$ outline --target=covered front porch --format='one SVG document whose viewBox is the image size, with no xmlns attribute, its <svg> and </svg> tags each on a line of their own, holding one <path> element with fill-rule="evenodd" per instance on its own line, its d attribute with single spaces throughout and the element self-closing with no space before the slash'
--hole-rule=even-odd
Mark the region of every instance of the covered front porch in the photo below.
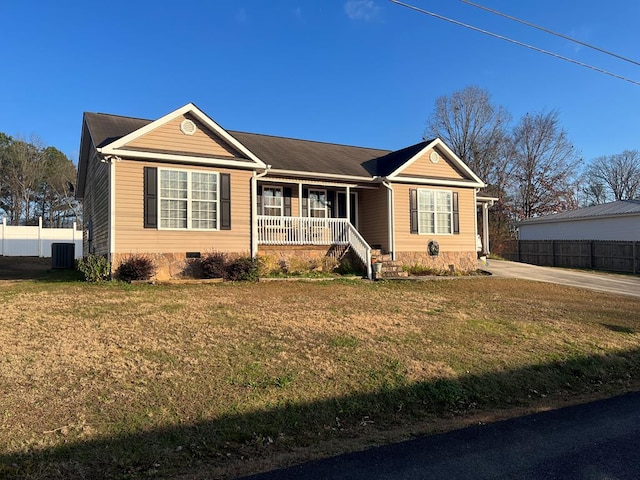
<svg viewBox="0 0 640 480">
<path fill-rule="evenodd" d="M 278 178 L 269 178 L 258 183 L 256 190 L 256 218 L 255 229 L 257 246 L 341 246 L 351 249 L 367 269 L 367 275 L 371 278 L 371 247 L 357 227 L 364 213 L 359 202 L 364 188 L 372 188 L 351 184 L 343 184 L 327 182 L 315 182 Z"/>
</svg>

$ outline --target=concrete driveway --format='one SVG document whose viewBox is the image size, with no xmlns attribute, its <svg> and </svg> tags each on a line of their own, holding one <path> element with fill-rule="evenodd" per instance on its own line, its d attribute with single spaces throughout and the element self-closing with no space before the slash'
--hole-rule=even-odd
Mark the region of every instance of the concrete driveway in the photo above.
<svg viewBox="0 0 640 480">
<path fill-rule="evenodd" d="M 560 268 L 544 267 L 508 261 L 494 260 L 489 260 L 487 265 L 481 268 L 490 272 L 497 278 L 516 278 L 565 285 L 617 294 L 640 297 L 640 276 L 622 275 L 599 272 L 594 273 Z"/>
</svg>

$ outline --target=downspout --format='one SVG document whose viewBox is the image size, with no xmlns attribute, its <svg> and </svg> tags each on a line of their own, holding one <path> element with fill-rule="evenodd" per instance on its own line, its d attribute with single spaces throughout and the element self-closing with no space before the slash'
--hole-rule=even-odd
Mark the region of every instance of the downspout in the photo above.
<svg viewBox="0 0 640 480">
<path fill-rule="evenodd" d="M 391 255 L 392 260 L 396 260 L 395 243 L 394 216 L 395 205 L 394 196 L 394 192 L 392 187 L 388 181 L 386 177 L 383 177 L 381 183 L 388 189 L 388 203 L 389 207 L 388 218 L 389 244 Z"/>
<path fill-rule="evenodd" d="M 267 175 L 272 165 L 267 165 L 265 170 L 258 174 L 254 169 L 251 181 L 251 252 L 251 257 L 255 258 L 257 256 L 258 248 L 258 237 L 257 233 L 258 229 L 258 225 L 257 216 L 258 214 L 256 206 L 257 202 L 257 180 Z"/>
<path fill-rule="evenodd" d="M 108 260 L 111 265 L 112 270 L 115 251 L 115 229 L 116 215 L 115 211 L 116 197 L 116 162 L 118 162 L 122 159 L 116 155 L 104 155 L 99 161 L 108 165 L 109 171 L 108 179 L 109 187 L 108 220 Z"/>
<path fill-rule="evenodd" d="M 480 189 L 475 187 L 474 192 L 474 204 L 476 208 L 475 212 L 474 221 L 475 233 L 474 238 L 474 242 L 476 254 L 476 257 L 477 255 L 483 252 L 477 252 L 478 227 L 478 207 L 479 207 L 477 199 L 477 193 L 478 195 Z M 483 238 L 481 238 L 481 245 L 485 244 L 484 243 Z M 482 208 L 482 205 L 480 205 L 480 208 Z"/>
</svg>

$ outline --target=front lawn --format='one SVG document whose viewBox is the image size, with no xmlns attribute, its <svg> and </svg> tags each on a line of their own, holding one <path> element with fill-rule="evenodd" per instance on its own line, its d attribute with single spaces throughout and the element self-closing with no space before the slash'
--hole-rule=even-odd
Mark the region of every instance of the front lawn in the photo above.
<svg viewBox="0 0 640 480">
<path fill-rule="evenodd" d="M 477 277 L 425 282 L 377 282 L 347 281 L 236 283 L 196 285 L 91 285 L 78 282 L 0 282 L 0 478 L 228 478 L 291 463 L 463 425 L 622 393 L 640 386 L 640 301 L 631 297 L 620 297 L 542 283 Z"/>
</svg>

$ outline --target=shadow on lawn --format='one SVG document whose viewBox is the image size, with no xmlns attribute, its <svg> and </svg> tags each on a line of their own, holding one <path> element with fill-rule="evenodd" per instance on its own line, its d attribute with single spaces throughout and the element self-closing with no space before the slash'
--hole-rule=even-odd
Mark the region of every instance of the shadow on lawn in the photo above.
<svg viewBox="0 0 640 480">
<path fill-rule="evenodd" d="M 612 395 L 626 391 L 640 372 L 640 348 L 611 354 L 575 358 L 513 370 L 408 384 L 400 377 L 387 376 L 383 388 L 372 393 L 357 394 L 300 405 L 289 402 L 255 413 L 228 416 L 191 425 L 179 425 L 117 437 L 86 441 L 74 440 L 59 447 L 21 454 L 0 454 L 0 478 L 50 478 L 79 479 L 102 478 L 119 479 L 188 476 L 240 460 L 243 455 L 245 464 L 255 457 L 268 456 L 273 449 L 283 453 L 290 447 L 311 446 L 319 440 L 331 438 L 351 438 L 363 434 L 371 422 L 378 428 L 429 416 L 460 416 L 488 409 L 534 404 L 538 398 L 550 396 L 546 401 L 598 391 Z M 52 433 L 61 436 L 65 432 Z"/>
<path fill-rule="evenodd" d="M 0 256 L 0 280 L 6 280 L 10 281 L 17 280 L 26 280 L 45 281 L 52 282 L 82 280 L 82 276 L 76 269 L 52 269 L 52 262 L 51 258 L 30 257 L 10 257 Z"/>
</svg>

